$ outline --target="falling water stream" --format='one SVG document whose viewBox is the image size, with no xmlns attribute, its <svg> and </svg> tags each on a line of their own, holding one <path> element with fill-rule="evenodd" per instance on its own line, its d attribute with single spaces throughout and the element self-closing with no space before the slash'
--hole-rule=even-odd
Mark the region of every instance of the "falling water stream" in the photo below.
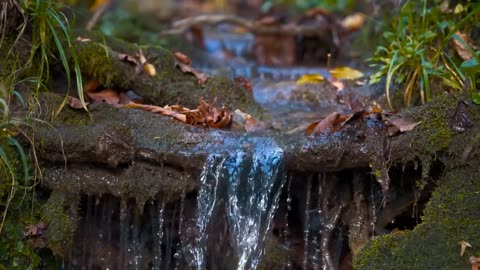
<svg viewBox="0 0 480 270">
<path fill-rule="evenodd" d="M 188 252 L 192 254 L 191 264 L 197 269 L 213 269 L 206 265 L 209 248 L 209 235 L 206 230 L 210 224 L 216 224 L 226 221 L 229 244 L 234 258 L 226 258 L 231 269 L 255 269 L 261 258 L 263 250 L 262 244 L 267 236 L 285 179 L 285 174 L 283 170 L 282 157 L 283 151 L 275 145 L 274 141 L 266 140 L 256 142 L 250 151 L 238 151 L 226 154 L 211 154 L 208 158 L 201 176 L 201 185 L 198 197 L 197 222 L 196 224 L 198 232 L 194 242 L 187 247 Z M 219 210 L 224 213 L 213 217 L 213 212 Z"/>
</svg>

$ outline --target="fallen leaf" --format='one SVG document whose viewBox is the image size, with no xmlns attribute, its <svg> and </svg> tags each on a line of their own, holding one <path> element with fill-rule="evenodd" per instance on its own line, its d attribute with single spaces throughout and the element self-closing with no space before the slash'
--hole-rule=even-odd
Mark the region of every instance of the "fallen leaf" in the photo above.
<svg viewBox="0 0 480 270">
<path fill-rule="evenodd" d="M 141 65 L 145 65 L 147 62 L 147 60 L 145 56 L 144 55 L 142 50 L 139 50 L 138 54 L 137 52 L 137 58 L 138 56 Z"/>
<path fill-rule="evenodd" d="M 303 84 L 314 84 L 319 83 L 325 81 L 325 78 L 320 74 L 304 74 L 306 75 L 302 75 L 296 82 L 296 84 L 300 85 Z"/>
<path fill-rule="evenodd" d="M 480 259 L 479 257 L 471 256 L 469 259 L 469 261 L 471 265 L 471 270 L 478 270 L 480 263 Z"/>
<path fill-rule="evenodd" d="M 387 119 L 387 122 L 389 126 L 387 132 L 388 136 L 392 136 L 400 132 L 404 132 L 413 130 L 417 125 L 421 123 L 421 121 L 417 122 L 415 122 L 401 118 L 398 118 L 394 119 Z"/>
<path fill-rule="evenodd" d="M 47 223 L 43 221 L 38 222 L 38 223 L 26 226 L 25 236 L 33 237 L 35 236 L 39 236 L 43 235 L 44 231 L 48 228 L 48 223 Z"/>
<path fill-rule="evenodd" d="M 464 33 L 458 31 L 454 34 L 463 41 L 463 42 L 453 37 L 453 41 L 455 50 L 460 57 L 465 61 L 470 60 L 473 56 L 471 52 L 471 50 L 472 50 L 477 50 L 477 48 L 470 39 L 468 35 Z M 471 49 L 470 51 L 469 49 L 466 48 L 465 44 L 469 46 Z"/>
<path fill-rule="evenodd" d="M 331 132 L 337 119 L 339 118 L 340 114 L 336 112 L 334 112 L 322 120 L 318 122 L 316 122 L 312 124 L 307 128 L 306 135 L 309 136 L 314 136 Z"/>
<path fill-rule="evenodd" d="M 186 55 L 180 52 L 175 52 L 174 55 L 177 60 L 182 63 L 186 65 L 191 65 L 192 63 L 191 59 Z"/>
<path fill-rule="evenodd" d="M 362 13 L 355 13 L 346 17 L 342 20 L 341 24 L 343 27 L 345 29 L 352 32 L 355 31 L 359 30 L 364 24 L 365 22 L 365 15 Z"/>
<path fill-rule="evenodd" d="M 123 107 L 128 108 L 135 108 L 140 109 L 151 112 L 161 114 L 165 116 L 169 116 L 174 118 L 185 123 L 187 122 L 187 118 L 186 115 L 175 111 L 168 107 L 167 108 L 154 105 L 149 105 L 134 103 L 133 102 L 123 106 Z"/>
<path fill-rule="evenodd" d="M 132 56 L 128 54 L 120 53 L 118 54 L 117 55 L 117 59 L 119 59 L 121 61 L 127 62 L 134 65 L 139 66 L 140 64 L 138 60 L 133 56 Z"/>
<path fill-rule="evenodd" d="M 87 92 L 87 96 L 94 102 L 99 103 L 104 102 L 102 103 L 107 103 L 111 105 L 118 105 L 120 102 L 120 97 L 118 92 L 112 89 L 103 89 L 102 91 L 98 92 Z"/>
<path fill-rule="evenodd" d="M 470 248 L 472 247 L 470 243 L 469 243 L 464 240 L 457 242 L 459 243 L 461 247 L 460 256 L 463 256 L 467 247 L 471 247 Z"/>
<path fill-rule="evenodd" d="M 175 65 L 184 73 L 188 73 L 192 74 L 197 78 L 199 83 L 201 87 L 203 87 L 209 78 L 209 75 L 198 71 L 196 69 L 189 65 L 187 65 L 177 60 L 175 60 Z"/>
<path fill-rule="evenodd" d="M 92 40 L 88 38 L 84 38 L 79 36 L 75 39 L 78 41 L 83 42 L 88 42 L 92 41 Z"/>
<path fill-rule="evenodd" d="M 143 67 L 144 69 L 147 73 L 148 74 L 152 77 L 154 77 L 156 74 L 156 70 L 153 64 L 147 63 L 145 63 Z"/>
<path fill-rule="evenodd" d="M 200 104 L 196 110 L 192 110 L 179 105 L 175 105 L 162 107 L 161 106 L 139 104 L 132 102 L 122 106 L 126 108 L 135 108 L 144 110 L 163 115 L 172 117 L 187 124 L 204 127 L 219 128 L 224 128 L 230 125 L 232 117 L 226 108 L 219 109 L 214 107 L 212 101 L 212 105 L 200 98 L 199 102 Z"/>
<path fill-rule="evenodd" d="M 83 107 L 82 103 L 81 103 L 80 99 L 79 99 L 75 97 L 69 96 L 67 98 L 67 103 L 71 108 L 78 109 L 82 109 Z M 88 103 L 85 103 L 85 105 L 88 105 Z"/>
<path fill-rule="evenodd" d="M 465 11 L 465 9 L 463 5 L 459 3 L 455 6 L 454 13 L 455 14 L 459 14 Z"/>
<path fill-rule="evenodd" d="M 373 113 L 383 113 L 383 110 L 379 107 L 376 105 L 374 105 L 370 111 Z"/>
<path fill-rule="evenodd" d="M 88 81 L 84 88 L 84 93 L 87 93 L 96 91 L 102 85 L 96 80 L 92 80 Z"/>
<path fill-rule="evenodd" d="M 238 83 L 247 90 L 247 92 L 251 94 L 253 92 L 253 88 L 251 82 L 247 79 L 244 77 L 236 77 L 235 76 L 234 81 Z"/>
<path fill-rule="evenodd" d="M 330 72 L 333 78 L 338 80 L 339 79 L 353 80 L 358 79 L 364 76 L 365 75 L 361 72 L 355 69 L 348 67 L 340 67 L 330 70 Z"/>
</svg>

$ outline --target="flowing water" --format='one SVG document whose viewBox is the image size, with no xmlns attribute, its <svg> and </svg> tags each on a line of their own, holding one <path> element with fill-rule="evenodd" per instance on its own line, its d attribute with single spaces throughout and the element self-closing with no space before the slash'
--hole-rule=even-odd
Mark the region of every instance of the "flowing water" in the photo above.
<svg viewBox="0 0 480 270">
<path fill-rule="evenodd" d="M 218 265 L 228 265 L 233 269 L 255 269 L 261 259 L 263 244 L 271 224 L 285 178 L 282 161 L 282 151 L 270 140 L 256 142 L 250 151 L 241 151 L 225 154 L 211 154 L 208 158 L 201 176 L 201 185 L 198 197 L 197 222 L 196 224 L 198 235 L 193 243 L 186 248 L 192 255 L 191 265 L 198 269 L 216 269 L 214 265 L 206 266 L 208 256 L 217 256 L 214 262 Z M 232 256 L 224 257 L 229 262 L 219 262 L 218 254 L 209 254 L 209 247 L 215 246 L 215 243 L 209 243 L 207 228 L 213 224 L 217 225 L 226 221 L 225 225 Z M 212 218 L 214 211 L 220 211 L 220 214 Z"/>
</svg>

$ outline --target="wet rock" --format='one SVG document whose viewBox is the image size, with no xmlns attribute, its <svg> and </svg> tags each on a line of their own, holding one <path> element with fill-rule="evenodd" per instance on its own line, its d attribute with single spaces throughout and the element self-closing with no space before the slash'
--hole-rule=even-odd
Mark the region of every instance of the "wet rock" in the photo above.
<svg viewBox="0 0 480 270">
<path fill-rule="evenodd" d="M 97 140 L 96 147 L 96 152 L 97 158 L 101 161 L 107 163 L 111 167 L 116 167 L 120 164 L 125 164 L 133 161 L 135 153 L 135 141 L 132 135 L 130 130 L 127 126 L 123 125 L 119 125 L 115 126 L 107 126 L 101 133 Z"/>
</svg>

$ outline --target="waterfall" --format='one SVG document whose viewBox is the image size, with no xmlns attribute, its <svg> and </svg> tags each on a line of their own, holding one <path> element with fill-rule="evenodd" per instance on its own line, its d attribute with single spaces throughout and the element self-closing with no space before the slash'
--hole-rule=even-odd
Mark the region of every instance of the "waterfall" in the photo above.
<svg viewBox="0 0 480 270">
<path fill-rule="evenodd" d="M 223 254 L 210 254 L 218 261 L 223 257 L 234 270 L 255 269 L 260 261 L 263 251 L 263 245 L 272 221 L 282 187 L 285 181 L 285 174 L 283 168 L 283 151 L 275 145 L 273 141 L 265 139 L 255 142 L 251 150 L 238 150 L 232 153 L 224 154 L 211 154 L 205 163 L 201 177 L 201 186 L 198 194 L 197 219 L 197 236 L 194 243 L 190 243 L 185 246 L 186 252 L 190 254 L 190 265 L 196 269 L 207 269 L 207 259 L 210 246 L 216 243 L 209 244 L 208 226 L 224 223 L 228 234 L 226 238 L 229 242 L 227 246 L 231 249 Z M 232 254 L 233 258 L 229 258 L 226 254 Z M 213 212 L 221 212 L 215 216 Z"/>
</svg>

